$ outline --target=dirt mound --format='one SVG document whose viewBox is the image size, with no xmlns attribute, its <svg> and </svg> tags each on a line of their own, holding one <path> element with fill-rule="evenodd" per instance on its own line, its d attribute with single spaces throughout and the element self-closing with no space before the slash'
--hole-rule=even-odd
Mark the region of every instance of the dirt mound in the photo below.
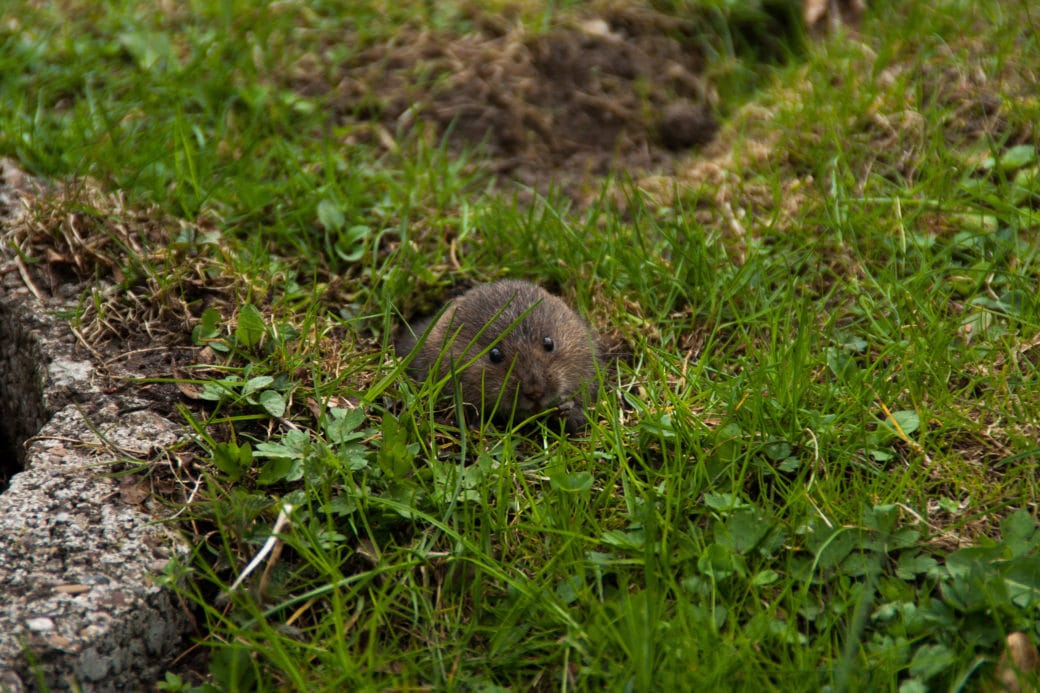
<svg viewBox="0 0 1040 693">
<path fill-rule="evenodd" d="M 532 35 L 517 22 L 481 14 L 474 18 L 475 32 L 460 37 L 424 30 L 404 30 L 393 42 L 369 48 L 343 65 L 343 79 L 333 87 L 335 112 L 341 120 L 374 121 L 390 132 L 401 132 L 427 123 L 434 126 L 436 135 L 446 135 L 450 146 L 484 144 L 494 170 L 542 190 L 554 183 L 569 187 L 589 175 L 660 168 L 670 163 L 676 153 L 708 142 L 718 128 L 710 107 L 710 90 L 702 77 L 703 57 L 691 46 L 695 28 L 690 23 L 643 9 L 618 8 L 597 16 L 588 16 L 555 26 L 544 34 Z"/>
</svg>

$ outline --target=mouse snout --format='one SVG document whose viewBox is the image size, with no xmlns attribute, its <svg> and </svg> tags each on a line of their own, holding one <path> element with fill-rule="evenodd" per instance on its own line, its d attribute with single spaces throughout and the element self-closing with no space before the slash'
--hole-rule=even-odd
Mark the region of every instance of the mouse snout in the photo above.
<svg viewBox="0 0 1040 693">
<path fill-rule="evenodd" d="M 529 400 L 536 402 L 540 402 L 546 394 L 547 384 L 545 378 L 540 374 L 534 373 L 529 375 L 521 384 L 521 393 Z"/>
</svg>

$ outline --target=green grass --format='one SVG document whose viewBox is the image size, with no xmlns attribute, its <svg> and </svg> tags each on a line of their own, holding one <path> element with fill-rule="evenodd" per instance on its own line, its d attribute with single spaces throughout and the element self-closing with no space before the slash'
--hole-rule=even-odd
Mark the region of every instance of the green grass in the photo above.
<svg viewBox="0 0 1040 693">
<path fill-rule="evenodd" d="M 199 613 L 203 683 L 184 670 L 168 675 L 165 689 L 727 690 L 925 690 L 981 686 L 1013 630 L 1038 638 L 1037 464 L 1040 186 L 1037 12 L 1024 3 L 883 3 L 871 9 L 859 33 L 812 41 L 781 65 L 765 65 L 716 43 L 708 74 L 735 76 L 719 109 L 728 116 L 709 166 L 694 160 L 675 175 L 611 183 L 586 210 L 556 195 L 524 205 L 494 186 L 477 153 L 460 158 L 421 133 L 389 149 L 328 115 L 334 94 L 294 90 L 293 69 L 312 58 L 333 77 L 352 52 L 384 40 L 406 21 L 465 31 L 468 15 L 428 3 L 390 12 L 379 3 L 291 4 L 267 14 L 246 3 L 194 3 L 166 15 L 134 2 L 95 5 L 71 1 L 23 8 L 0 32 L 0 151 L 40 174 L 122 190 L 135 208 L 156 207 L 135 223 L 166 219 L 142 250 L 112 249 L 122 287 L 172 339 L 211 347 L 185 384 L 198 389 L 179 412 L 196 437 L 178 481 L 199 491 L 176 520 L 198 549 L 167 576 Z M 434 311 L 452 284 L 524 276 L 557 290 L 631 354 L 611 370 L 588 437 L 563 438 L 551 427 L 451 426 L 434 383 L 411 383 L 388 345 L 400 318 Z M 293 505 L 279 548 L 232 594 L 227 589 L 265 543 L 284 504 Z M 115 298 L 86 298 L 80 321 L 135 315 Z M 111 208 L 98 196 L 76 202 L 104 233 Z M 526 6 L 520 15 L 536 29 L 553 13 Z"/>
</svg>

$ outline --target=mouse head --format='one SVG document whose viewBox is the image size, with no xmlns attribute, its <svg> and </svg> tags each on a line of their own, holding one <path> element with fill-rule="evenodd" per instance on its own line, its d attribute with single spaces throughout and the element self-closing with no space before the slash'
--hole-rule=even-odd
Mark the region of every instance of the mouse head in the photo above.
<svg viewBox="0 0 1040 693">
<path fill-rule="evenodd" d="M 442 373 L 454 364 L 464 402 L 506 418 L 512 411 L 520 418 L 580 401 L 594 390 L 596 357 L 593 337 L 586 323 L 562 301 L 536 286 L 522 282 L 504 281 L 477 287 L 454 301 L 439 321 L 440 333 L 450 345 L 442 360 Z"/>
</svg>

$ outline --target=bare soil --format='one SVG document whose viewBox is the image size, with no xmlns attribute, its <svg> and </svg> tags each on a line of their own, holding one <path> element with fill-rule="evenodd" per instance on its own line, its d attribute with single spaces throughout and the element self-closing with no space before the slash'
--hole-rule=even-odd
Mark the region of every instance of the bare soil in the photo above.
<svg viewBox="0 0 1040 693">
<path fill-rule="evenodd" d="M 680 156 L 712 140 L 719 126 L 713 114 L 713 91 L 703 76 L 704 60 L 696 45 L 697 27 L 691 22 L 660 14 L 647 8 L 619 7 L 566 20 L 544 33 L 532 34 L 510 19 L 476 12 L 472 18 L 473 32 L 460 36 L 407 26 L 393 41 L 367 48 L 333 71 L 335 83 L 330 83 L 325 69 L 300 69 L 291 80 L 291 87 L 303 93 L 333 93 L 333 117 L 357 138 L 359 132 L 385 144 L 394 141 L 395 135 L 416 132 L 447 142 L 453 150 L 482 145 L 488 171 L 543 192 L 557 186 L 575 195 L 583 183 L 598 188 L 593 178 L 620 171 L 634 176 L 649 170 L 667 171 Z"/>
</svg>

